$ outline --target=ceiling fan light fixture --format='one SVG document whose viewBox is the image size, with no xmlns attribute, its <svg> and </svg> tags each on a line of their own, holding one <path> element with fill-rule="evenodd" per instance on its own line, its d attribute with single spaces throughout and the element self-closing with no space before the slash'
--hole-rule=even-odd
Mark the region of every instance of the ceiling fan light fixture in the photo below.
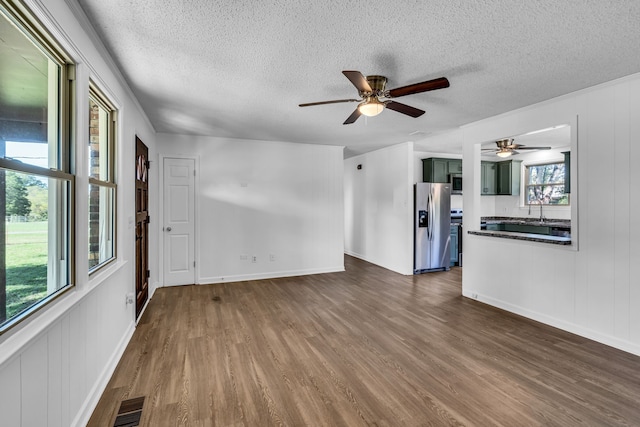
<svg viewBox="0 0 640 427">
<path fill-rule="evenodd" d="M 369 98 L 366 102 L 362 103 L 358 106 L 358 110 L 359 110 L 361 114 L 371 117 L 375 116 L 379 114 L 383 111 L 384 107 L 384 103 L 380 102 L 377 98 Z"/>
<path fill-rule="evenodd" d="M 509 150 L 501 150 L 496 153 L 496 155 L 502 158 L 504 158 L 508 157 L 512 155 L 512 152 Z"/>
</svg>

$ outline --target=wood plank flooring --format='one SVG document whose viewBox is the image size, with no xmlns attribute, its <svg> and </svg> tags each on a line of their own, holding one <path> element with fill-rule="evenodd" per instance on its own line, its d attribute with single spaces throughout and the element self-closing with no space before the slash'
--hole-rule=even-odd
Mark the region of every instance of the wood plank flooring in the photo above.
<svg viewBox="0 0 640 427">
<path fill-rule="evenodd" d="M 281 279 L 157 289 L 93 415 L 88 426 L 112 426 L 122 400 L 146 396 L 140 425 L 147 426 L 440 426 L 503 426 L 640 425 L 640 357 L 638 357 L 461 297 L 461 269 L 406 277 L 351 257 L 345 257 L 346 272 Z"/>
</svg>

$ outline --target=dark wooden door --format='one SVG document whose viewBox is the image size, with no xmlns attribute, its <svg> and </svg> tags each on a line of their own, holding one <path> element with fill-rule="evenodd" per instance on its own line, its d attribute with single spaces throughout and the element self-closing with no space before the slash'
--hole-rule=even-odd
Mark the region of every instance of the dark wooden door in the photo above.
<svg viewBox="0 0 640 427">
<path fill-rule="evenodd" d="M 135 180 L 136 202 L 136 252 L 135 256 L 136 262 L 136 319 L 140 314 L 142 309 L 148 298 L 149 267 L 148 266 L 148 227 L 149 223 L 148 206 L 148 169 L 149 165 L 148 154 L 148 147 L 136 136 L 136 176 Z"/>
</svg>

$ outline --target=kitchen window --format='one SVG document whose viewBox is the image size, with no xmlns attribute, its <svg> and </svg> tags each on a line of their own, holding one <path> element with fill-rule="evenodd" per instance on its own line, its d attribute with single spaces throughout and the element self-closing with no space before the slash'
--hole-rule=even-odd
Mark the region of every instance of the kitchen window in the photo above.
<svg viewBox="0 0 640 427">
<path fill-rule="evenodd" d="M 569 194 L 565 192 L 565 162 L 558 162 L 526 166 L 525 175 L 525 205 L 538 205 L 542 204 L 549 205 L 569 205 Z"/>
<path fill-rule="evenodd" d="M 2 61 L 2 83 L 0 87 L 0 334 L 73 286 L 73 210 L 74 176 L 71 172 L 70 135 L 70 105 L 73 68 L 64 54 L 22 6 L 0 0 L 0 57 Z"/>
<path fill-rule="evenodd" d="M 91 273 L 115 259 L 116 250 L 115 239 L 115 212 L 116 186 L 114 176 L 114 158 L 116 114 L 115 109 L 105 96 L 91 83 L 89 102 L 88 154 L 89 170 L 89 246 L 88 250 L 89 262 L 89 272 Z"/>
</svg>

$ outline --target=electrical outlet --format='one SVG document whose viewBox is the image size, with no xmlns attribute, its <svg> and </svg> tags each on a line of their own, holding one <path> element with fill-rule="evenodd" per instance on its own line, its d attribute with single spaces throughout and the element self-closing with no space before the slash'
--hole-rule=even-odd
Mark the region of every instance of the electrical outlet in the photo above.
<svg viewBox="0 0 640 427">
<path fill-rule="evenodd" d="M 477 299 L 478 298 L 478 294 L 476 293 L 472 293 L 471 296 L 473 299 Z"/>
<path fill-rule="evenodd" d="M 256 263 L 257 262 L 257 258 L 256 256 L 252 256 L 252 263 Z"/>
<path fill-rule="evenodd" d="M 275 254 L 270 254 L 270 261 L 273 262 L 277 259 L 276 258 Z"/>
<path fill-rule="evenodd" d="M 239 260 L 244 261 L 248 260 L 248 256 L 246 255 L 242 255 L 241 253 L 240 258 L 241 259 Z"/>
</svg>

